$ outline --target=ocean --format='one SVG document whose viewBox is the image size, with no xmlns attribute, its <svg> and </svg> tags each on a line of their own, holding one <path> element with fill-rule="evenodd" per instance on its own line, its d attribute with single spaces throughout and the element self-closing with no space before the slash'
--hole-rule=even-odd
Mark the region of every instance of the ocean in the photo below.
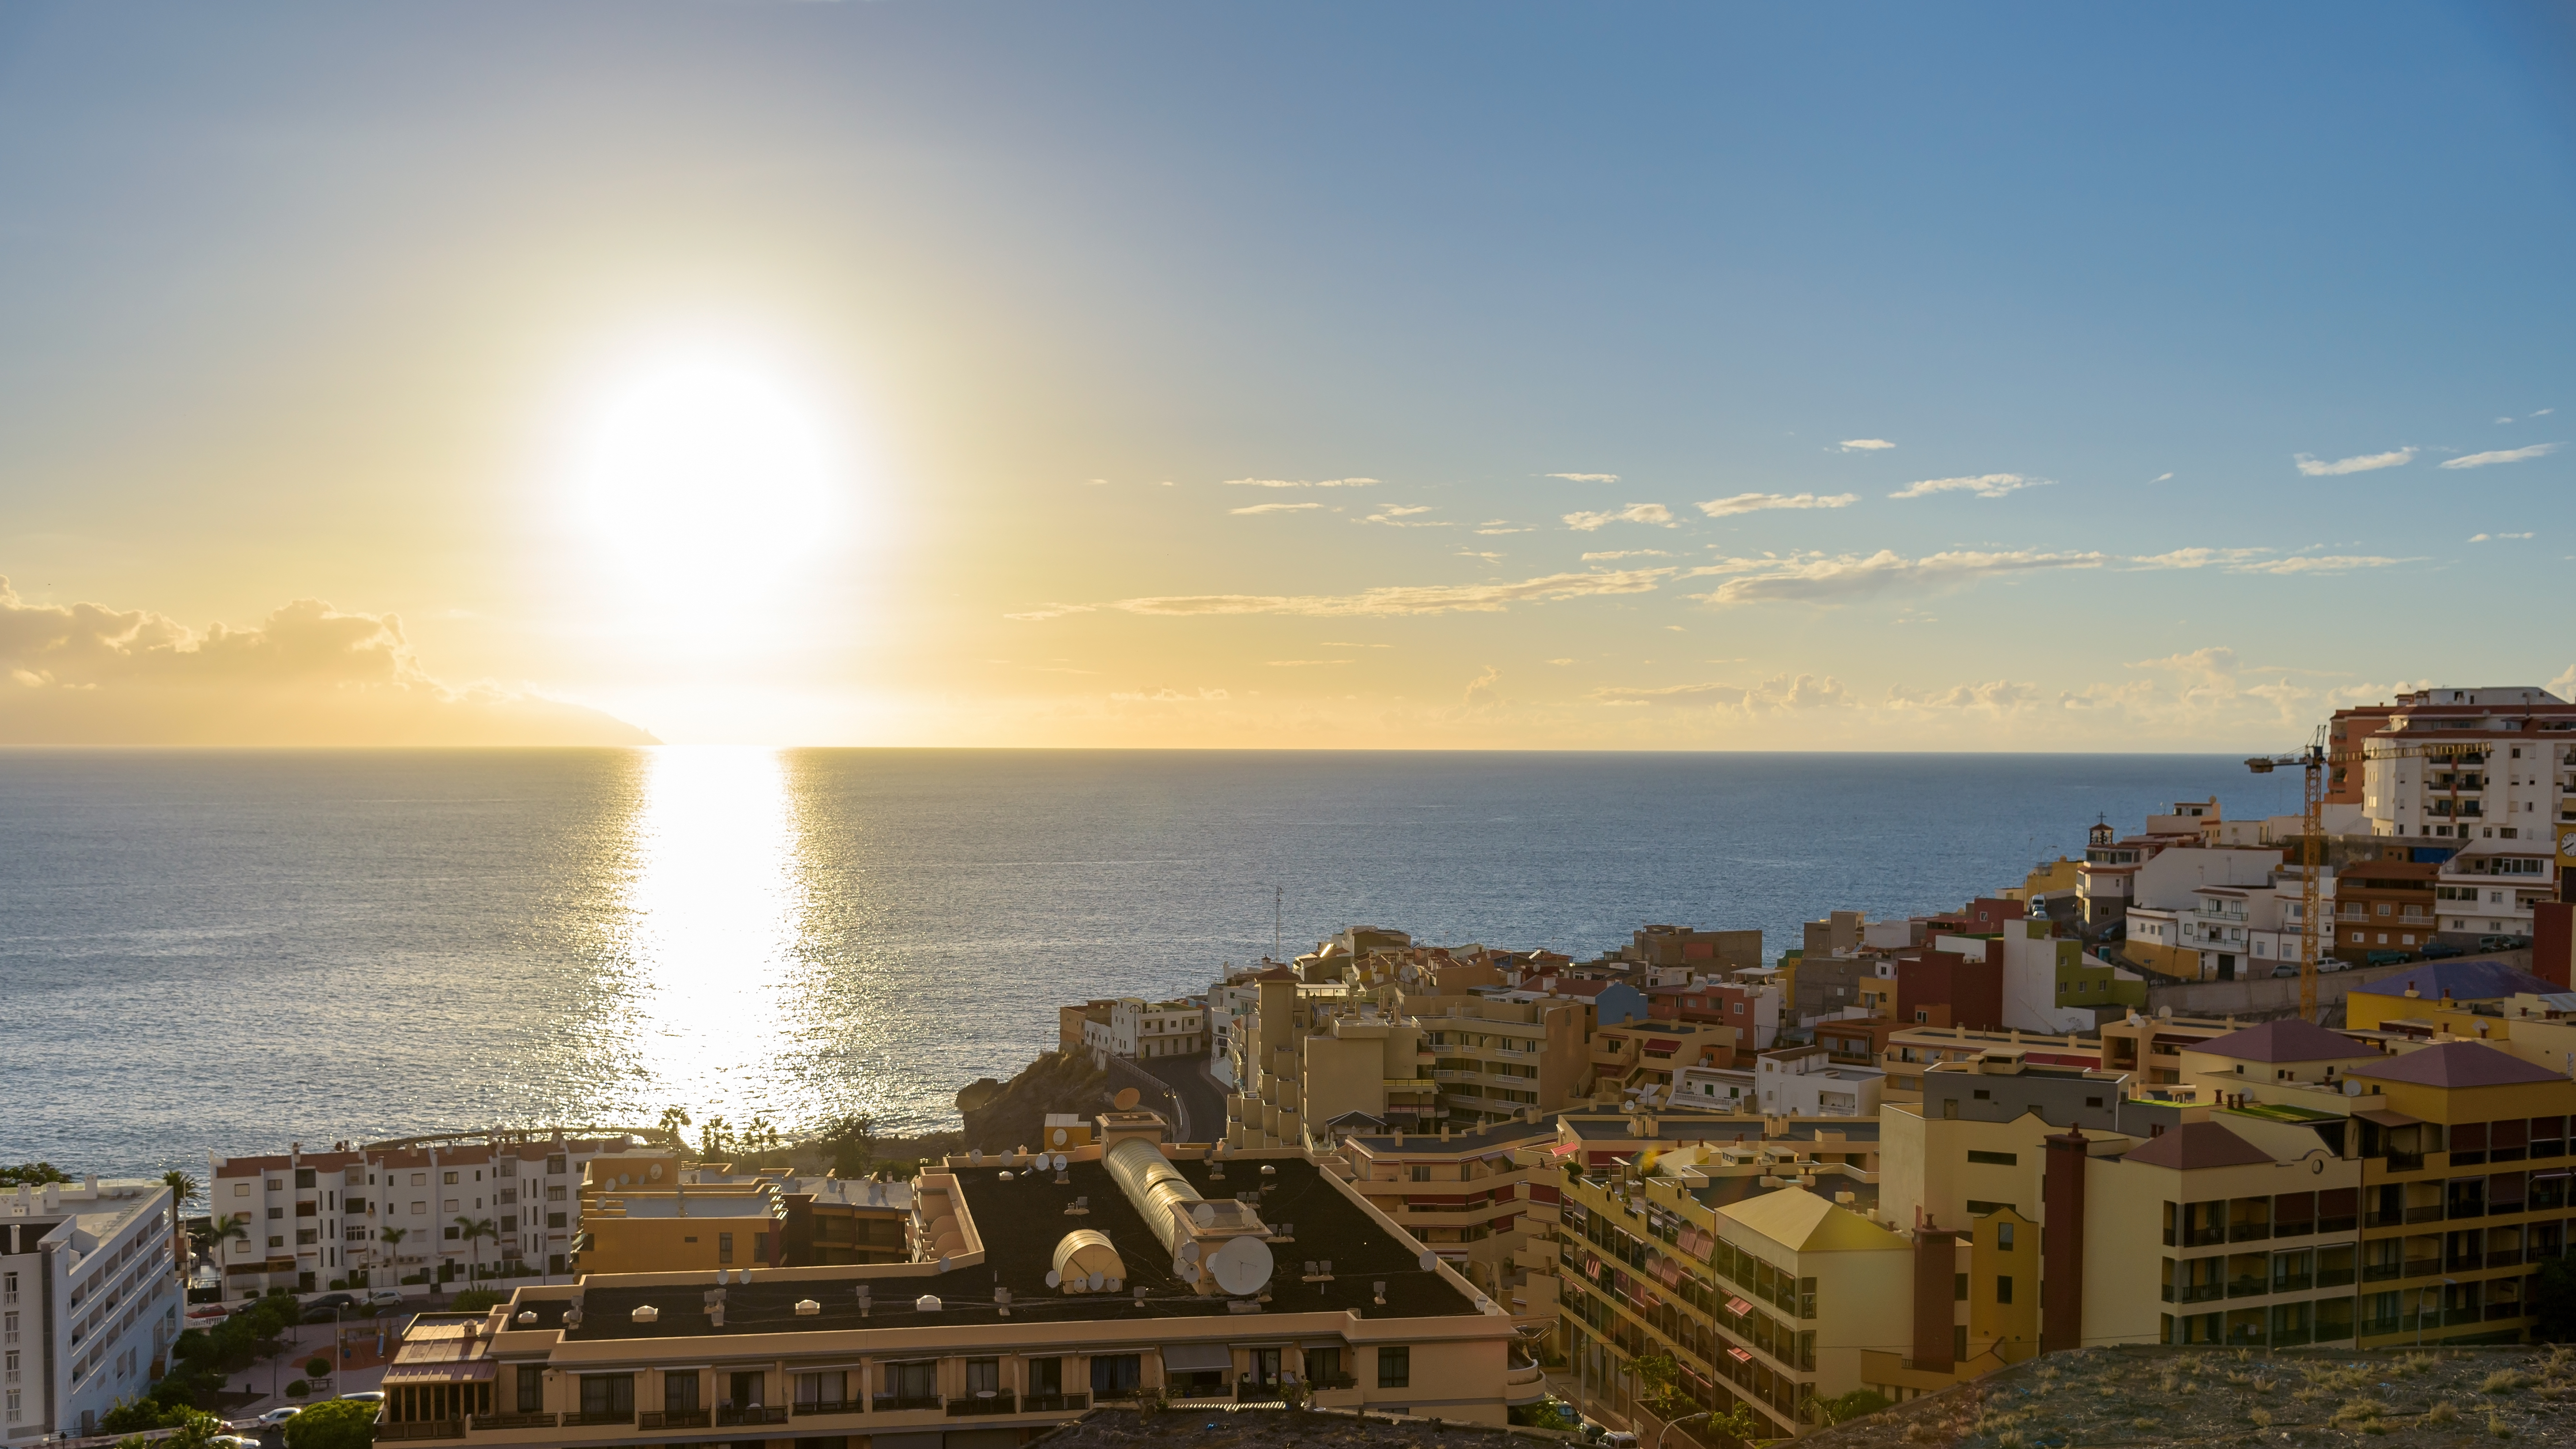
<svg viewBox="0 0 2576 1449">
<path fill-rule="evenodd" d="M 1201 991 L 1223 968 L 1271 950 L 1275 905 L 1291 953 L 1352 922 L 1406 929 L 1426 943 L 1544 946 L 1588 957 L 1648 922 L 1764 930 L 1769 954 L 1797 944 L 1799 923 L 1838 907 L 1885 915 L 1954 907 L 2081 843 L 2097 816 L 2132 830 L 2149 810 L 2217 794 L 2230 816 L 2295 812 L 2295 784 L 2209 756 L 875 751 L 670 748 L 512 751 L 0 751 L 0 1163 L 42 1157 L 71 1172 L 152 1173 L 222 1154 L 495 1125 L 650 1125 L 667 1106 L 795 1128 L 849 1110 L 901 1131 L 954 1125 L 953 1092 L 980 1075 L 1006 1076 L 1053 1043 L 1060 1001 Z"/>
</svg>

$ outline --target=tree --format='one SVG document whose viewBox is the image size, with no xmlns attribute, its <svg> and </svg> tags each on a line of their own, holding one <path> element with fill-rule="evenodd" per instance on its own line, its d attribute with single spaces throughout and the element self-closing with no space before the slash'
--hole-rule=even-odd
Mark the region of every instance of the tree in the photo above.
<svg viewBox="0 0 2576 1449">
<path fill-rule="evenodd" d="M 859 1178 L 869 1176 L 875 1169 L 872 1116 L 864 1113 L 846 1113 L 829 1119 L 806 1135 L 819 1146 L 826 1165 L 836 1175 L 843 1178 Z"/>
<path fill-rule="evenodd" d="M 193 1225 L 189 1228 L 192 1244 L 202 1256 L 210 1260 L 217 1256 L 225 1243 L 234 1240 L 248 1240 L 251 1219 L 246 1213 L 212 1218 L 202 1225 Z"/>
<path fill-rule="evenodd" d="M 398 1227 L 387 1227 L 378 1230 L 377 1237 L 383 1246 L 379 1254 L 390 1272 L 396 1267 L 396 1248 L 408 1235 L 408 1230 Z"/>
<path fill-rule="evenodd" d="M 24 1185 L 39 1186 L 48 1183 L 69 1183 L 74 1179 L 44 1160 L 19 1164 L 15 1167 L 0 1167 L 0 1186 Z"/>
<path fill-rule="evenodd" d="M 457 1293 L 451 1300 L 449 1311 L 460 1313 L 486 1312 L 506 1301 L 505 1295 L 496 1291 L 475 1289 Z"/>
<path fill-rule="evenodd" d="M 225 1421 L 215 1415 L 190 1409 L 181 1409 L 148 1428 L 176 1428 L 179 1432 L 158 1440 L 148 1440 L 130 1429 L 134 1436 L 120 1442 L 117 1449 L 214 1449 L 217 1438 L 226 1431 Z"/>
<path fill-rule="evenodd" d="M 1742 1401 L 1732 1402 L 1727 1411 L 1712 1415 L 1708 1422 L 1710 1429 L 1749 1446 L 1760 1439 L 1770 1438 L 1769 1426 Z"/>
<path fill-rule="evenodd" d="M 475 1245 L 481 1238 L 490 1237 L 497 1241 L 498 1234 L 493 1218 L 476 1219 L 460 1214 L 454 1221 L 469 1249 L 469 1282 L 479 1268 L 479 1250 Z"/>
<path fill-rule="evenodd" d="M 1653 1354 L 1634 1359 L 1629 1367 L 1640 1382 L 1639 1400 L 1660 1416 L 1668 1419 L 1692 1407 L 1689 1400 L 1677 1390 L 1678 1366 L 1670 1354 Z"/>
<path fill-rule="evenodd" d="M 712 1115 L 700 1124 L 700 1148 L 702 1160 L 719 1161 L 726 1157 L 726 1150 L 732 1140 L 726 1119 L 720 1115 Z"/>
<path fill-rule="evenodd" d="M 664 1109 L 660 1119 L 660 1129 L 668 1138 L 674 1151 L 685 1151 L 685 1142 L 679 1129 L 692 1125 L 692 1120 L 685 1108 L 675 1105 Z"/>
<path fill-rule="evenodd" d="M 172 1191 L 174 1198 L 174 1213 L 184 1213 L 185 1208 L 199 1193 L 200 1185 L 195 1178 L 183 1170 L 173 1169 L 164 1174 L 161 1180 Z"/>
<path fill-rule="evenodd" d="M 2541 1266 L 2532 1304 L 2536 1320 L 2533 1332 L 2534 1341 L 2557 1343 L 2576 1342 L 2576 1259 L 2561 1257 L 2547 1260 Z"/>
<path fill-rule="evenodd" d="M 1872 1389 L 1858 1388 L 1830 1399 L 1809 1395 L 1805 1403 L 1813 1409 L 1819 1422 L 1828 1426 L 1837 1425 L 1877 1412 L 1890 1406 L 1892 1401 Z"/>
<path fill-rule="evenodd" d="M 378 1405 L 363 1401 L 333 1400 L 313 1405 L 286 1422 L 285 1439 L 288 1449 L 364 1449 L 371 1444 Z"/>
</svg>

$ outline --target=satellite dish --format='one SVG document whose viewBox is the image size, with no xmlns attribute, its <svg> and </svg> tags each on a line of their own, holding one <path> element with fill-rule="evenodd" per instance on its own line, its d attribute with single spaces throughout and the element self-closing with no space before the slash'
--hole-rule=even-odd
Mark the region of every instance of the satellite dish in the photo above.
<svg viewBox="0 0 2576 1449">
<path fill-rule="evenodd" d="M 1135 1088 L 1127 1088 L 1119 1091 L 1113 1099 L 1115 1107 L 1122 1112 L 1134 1110 L 1139 1100 L 1139 1094 Z"/>
<path fill-rule="evenodd" d="M 1097 1292 L 1102 1290 L 1106 1282 L 1106 1275 L 1099 1272 L 1094 1272 L 1088 1275 L 1087 1284 L 1090 1291 Z"/>
<path fill-rule="evenodd" d="M 1062 1280 L 1062 1275 L 1051 1268 L 1045 1276 L 1045 1282 L 1048 1287 L 1052 1288 L 1061 1286 Z"/>
<path fill-rule="evenodd" d="M 1427 1272 L 1436 1271 L 1439 1261 L 1437 1254 L 1426 1249 L 1417 1260 L 1421 1270 Z"/>
<path fill-rule="evenodd" d="M 1066 1144 L 1069 1139 L 1066 1129 L 1060 1127 L 1051 1130 L 1051 1137 L 1053 1144 L 1060 1147 Z"/>
<path fill-rule="evenodd" d="M 1178 1256 L 1182 1261 L 1197 1262 L 1203 1254 L 1200 1244 L 1194 1240 L 1183 1241 L 1178 1250 Z"/>
<path fill-rule="evenodd" d="M 1216 1212 L 1211 1204 L 1201 1202 L 1191 1209 L 1192 1217 L 1197 1226 L 1203 1229 L 1212 1228 L 1216 1220 Z"/>
<path fill-rule="evenodd" d="M 1066 1170 L 1068 1163 L 1066 1155 L 1060 1152 L 1054 1155 L 1053 1166 L 1059 1172 Z"/>
<path fill-rule="evenodd" d="M 1257 1237 L 1243 1236 L 1231 1239 L 1207 1260 L 1206 1268 L 1221 1291 L 1233 1296 L 1245 1296 L 1258 1293 L 1272 1277 L 1273 1260 L 1267 1244 Z"/>
</svg>

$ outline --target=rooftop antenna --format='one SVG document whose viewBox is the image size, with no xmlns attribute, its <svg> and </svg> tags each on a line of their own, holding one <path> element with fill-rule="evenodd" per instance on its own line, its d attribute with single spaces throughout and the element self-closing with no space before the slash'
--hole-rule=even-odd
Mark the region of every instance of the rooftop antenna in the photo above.
<svg viewBox="0 0 2576 1449">
<path fill-rule="evenodd" d="M 1282 926 L 1284 903 L 1284 886 L 1274 884 L 1274 942 L 1273 961 L 1283 959 L 1284 941 Z"/>
</svg>

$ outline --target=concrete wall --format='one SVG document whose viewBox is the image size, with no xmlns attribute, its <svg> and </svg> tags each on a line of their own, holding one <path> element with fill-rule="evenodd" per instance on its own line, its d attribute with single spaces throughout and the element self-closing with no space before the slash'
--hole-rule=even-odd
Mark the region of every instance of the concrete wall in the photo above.
<svg viewBox="0 0 2576 1449">
<path fill-rule="evenodd" d="M 2249 1023 L 2298 1013 L 2300 997 L 2297 976 L 2220 982 L 2148 983 L 2148 1016 L 2169 1006 L 2176 1016 L 2237 1017 Z M 2360 984 L 2395 975 L 2424 963 L 2416 963 L 2320 972 L 2317 977 L 2320 1012 L 2331 1006 L 2334 1020 L 2339 1021 L 2343 996 Z M 2528 970 L 2529 951 L 2479 953 L 2479 959 L 2494 959 Z"/>
</svg>

